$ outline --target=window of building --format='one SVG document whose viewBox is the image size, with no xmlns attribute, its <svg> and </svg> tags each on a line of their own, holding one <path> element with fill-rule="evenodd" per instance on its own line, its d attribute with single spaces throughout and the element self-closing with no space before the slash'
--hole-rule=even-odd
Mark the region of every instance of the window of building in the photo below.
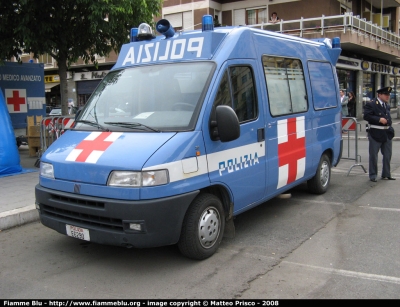
<svg viewBox="0 0 400 307">
<path fill-rule="evenodd" d="M 169 14 L 164 16 L 164 18 L 168 20 L 176 32 L 177 31 L 182 30 L 183 26 L 183 14 L 181 13 L 175 13 L 173 14 Z"/>
<path fill-rule="evenodd" d="M 363 75 L 363 87 L 362 85 L 363 93 L 363 105 L 367 102 L 374 98 L 375 88 L 375 75 L 370 73 L 364 72 Z"/>
<path fill-rule="evenodd" d="M 254 9 L 251 9 L 247 10 L 247 19 L 246 24 L 249 25 L 259 24 L 268 22 L 268 17 L 266 12 L 267 12 L 266 8 L 258 8 Z"/>
<path fill-rule="evenodd" d="M 339 84 L 339 88 L 347 90 L 348 88 L 348 78 L 347 71 L 342 69 L 337 69 L 338 80 Z"/>
<path fill-rule="evenodd" d="M 347 93 L 351 91 L 356 92 L 356 82 L 355 71 L 341 69 L 337 69 L 337 72 L 339 84 L 339 88 L 341 89 L 345 89 Z"/>
<path fill-rule="evenodd" d="M 214 10 L 214 27 L 220 27 L 221 25 L 221 12 L 217 10 Z"/>
<path fill-rule="evenodd" d="M 54 65 L 54 60 L 50 55 L 46 53 L 46 54 L 41 55 L 40 54 L 38 59 L 39 63 L 44 63 L 46 65 L 51 66 L 49 65 Z"/>
<path fill-rule="evenodd" d="M 303 68 L 300 60 L 277 57 L 262 56 L 262 58 L 267 88 L 270 110 L 272 116 L 277 116 L 308 111 L 308 107 Z"/>
<path fill-rule="evenodd" d="M 234 10 L 234 16 L 233 25 L 237 26 L 240 25 L 245 25 L 246 23 L 246 13 L 245 9 L 236 9 L 238 10 Z"/>
<path fill-rule="evenodd" d="M 390 96 L 390 106 L 391 108 L 395 108 L 400 105 L 400 78 L 396 76 L 391 76 L 390 79 L 390 86 L 393 88 L 391 93 Z"/>
</svg>

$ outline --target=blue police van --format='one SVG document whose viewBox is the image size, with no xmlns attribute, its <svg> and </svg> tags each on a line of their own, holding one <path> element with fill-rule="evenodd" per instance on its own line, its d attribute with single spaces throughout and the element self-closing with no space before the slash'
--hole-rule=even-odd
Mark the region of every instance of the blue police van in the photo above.
<svg viewBox="0 0 400 307">
<path fill-rule="evenodd" d="M 307 181 L 309 191 L 320 195 L 328 190 L 332 168 L 340 162 L 342 148 L 341 109 L 335 66 L 341 51 L 339 38 L 308 40 L 248 27 L 223 27 L 214 29 L 212 16 L 205 14 L 201 30 L 176 33 L 167 20 L 161 19 L 155 27 L 162 35 L 155 36 L 147 23 L 131 30 L 131 41 L 123 46 L 116 64 L 99 85 L 75 120 L 75 125 L 50 146 L 41 158 L 39 182 L 35 189 L 37 207 L 42 224 L 68 236 L 97 243 L 139 248 L 177 244 L 182 254 L 192 259 L 206 259 L 217 251 L 226 228 L 233 229 L 233 217 Z"/>
</svg>

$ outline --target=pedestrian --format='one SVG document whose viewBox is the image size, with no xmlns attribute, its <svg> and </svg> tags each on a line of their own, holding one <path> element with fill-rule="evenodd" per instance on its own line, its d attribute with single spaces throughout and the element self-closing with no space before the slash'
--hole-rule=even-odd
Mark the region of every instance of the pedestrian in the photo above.
<svg viewBox="0 0 400 307">
<path fill-rule="evenodd" d="M 280 18 L 278 17 L 276 12 L 273 12 L 270 18 L 270 23 L 276 23 L 280 21 Z"/>
<path fill-rule="evenodd" d="M 348 115 L 348 99 L 346 95 L 345 97 L 345 93 L 343 89 L 340 90 L 340 95 L 342 110 L 342 117 L 347 117 Z M 344 134 L 347 134 L 347 132 L 346 130 L 342 130 L 343 135 Z"/>
<path fill-rule="evenodd" d="M 391 87 L 387 87 L 377 90 L 377 98 L 373 99 L 364 106 L 364 120 L 368 121 L 369 156 L 369 177 L 372 182 L 377 182 L 377 166 L 379 149 L 381 152 L 383 157 L 382 162 L 382 170 L 381 177 L 382 179 L 397 180 L 391 176 L 390 164 L 392 153 L 392 139 L 394 136 L 394 131 L 392 127 L 392 119 L 391 119 L 389 102 Z"/>
<path fill-rule="evenodd" d="M 356 100 L 354 92 L 350 91 L 349 93 L 348 104 L 348 116 L 352 117 L 356 117 Z"/>
<path fill-rule="evenodd" d="M 348 99 L 346 95 L 345 96 L 345 92 L 342 88 L 340 91 L 340 96 L 342 108 L 342 116 L 347 117 L 348 115 Z"/>
</svg>

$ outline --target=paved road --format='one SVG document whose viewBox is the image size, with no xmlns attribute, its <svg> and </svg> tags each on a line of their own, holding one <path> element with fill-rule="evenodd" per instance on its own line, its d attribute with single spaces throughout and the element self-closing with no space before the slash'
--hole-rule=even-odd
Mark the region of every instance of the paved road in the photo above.
<svg viewBox="0 0 400 307">
<path fill-rule="evenodd" d="M 392 175 L 399 180 L 371 182 L 360 166 L 353 167 L 355 160 L 343 159 L 337 167 L 332 169 L 331 189 L 325 194 L 317 196 L 308 193 L 305 184 L 293 189 L 289 199 L 276 198 L 235 218 L 236 238 L 224 238 L 218 253 L 202 262 L 185 259 L 174 246 L 141 250 L 97 245 L 64 236 L 35 222 L 9 229 L 0 232 L 0 293 L 2 298 L 165 298 L 267 298 L 271 299 L 298 298 L 361 298 L 366 299 L 381 298 L 400 299 L 400 205 L 398 201 L 400 182 L 400 142 L 393 143 Z M 358 146 L 361 163 L 368 169 L 367 142 L 361 131 Z M 349 134 L 350 142 L 345 142 L 344 155 L 348 152 L 354 157 L 354 137 Z M 37 159 L 31 158 L 28 162 L 33 164 Z"/>
<path fill-rule="evenodd" d="M 371 182 L 360 167 L 354 168 L 348 177 L 347 173 L 354 161 L 344 160 L 333 171 L 331 190 L 320 196 L 309 195 L 304 184 L 293 190 L 290 199 L 275 199 L 238 216 L 235 221 L 236 237 L 232 239 L 225 238 L 217 254 L 204 261 L 193 261 L 182 257 L 175 246 L 141 250 L 97 245 L 67 237 L 43 226 L 37 222 L 0 232 L 0 292 L 3 298 L 129 298 L 223 298 L 227 299 L 236 298 L 381 298 L 400 299 L 400 228 L 399 224 L 400 206 L 398 201 L 400 177 L 400 156 L 396 155 L 392 161 L 393 173 L 399 180 Z M 359 141 L 360 150 L 364 152 L 368 141 Z M 394 152 L 400 152 L 400 142 L 395 142 Z"/>
</svg>

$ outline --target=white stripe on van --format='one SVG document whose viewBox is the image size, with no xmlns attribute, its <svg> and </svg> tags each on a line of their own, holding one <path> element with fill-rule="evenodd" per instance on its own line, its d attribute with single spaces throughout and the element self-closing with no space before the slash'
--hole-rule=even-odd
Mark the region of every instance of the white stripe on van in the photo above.
<svg viewBox="0 0 400 307">
<path fill-rule="evenodd" d="M 143 168 L 144 171 L 167 169 L 169 173 L 170 182 L 175 182 L 206 174 L 209 172 L 219 171 L 221 176 L 230 173 L 232 168 L 240 169 L 255 166 L 260 158 L 265 156 L 265 142 L 259 142 L 250 144 L 206 155 L 198 156 L 197 159 L 198 169 L 196 172 L 184 173 L 184 166 L 182 160 L 156 165 L 149 167 Z M 208 160 L 208 166 L 206 165 Z"/>
</svg>

